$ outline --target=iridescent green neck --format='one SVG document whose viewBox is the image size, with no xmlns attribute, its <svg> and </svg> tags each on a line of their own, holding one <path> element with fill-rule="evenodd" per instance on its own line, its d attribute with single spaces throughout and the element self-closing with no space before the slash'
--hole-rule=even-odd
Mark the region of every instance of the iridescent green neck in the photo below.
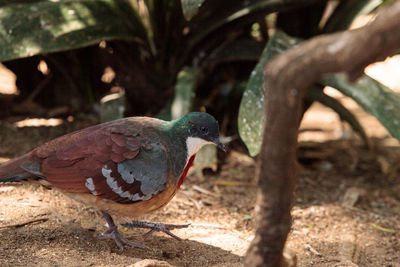
<svg viewBox="0 0 400 267">
<path fill-rule="evenodd" d="M 166 135 L 165 141 L 168 143 L 167 147 L 169 156 L 168 158 L 171 169 L 175 183 L 177 183 L 186 165 L 187 161 L 187 153 L 186 140 L 188 136 L 188 130 L 184 123 L 182 123 L 182 118 L 176 120 L 170 121 L 162 125 L 163 131 Z"/>
</svg>

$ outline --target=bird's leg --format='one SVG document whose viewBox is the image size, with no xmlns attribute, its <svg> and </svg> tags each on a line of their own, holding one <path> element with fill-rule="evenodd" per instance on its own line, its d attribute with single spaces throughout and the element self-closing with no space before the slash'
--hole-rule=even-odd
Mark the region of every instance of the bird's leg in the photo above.
<svg viewBox="0 0 400 267">
<path fill-rule="evenodd" d="M 171 232 L 169 231 L 175 229 L 187 228 L 190 224 L 181 225 L 154 223 L 142 221 L 132 221 L 134 222 L 121 224 L 123 226 L 129 228 L 141 228 L 150 229 L 150 231 L 145 234 L 144 237 L 147 237 L 151 235 L 154 231 L 158 231 L 163 232 L 169 235 L 177 240 L 181 241 L 182 239 L 177 236 Z"/>
<path fill-rule="evenodd" d="M 123 237 L 122 237 L 117 228 L 118 228 L 115 224 L 111 216 L 107 213 L 103 211 L 101 211 L 103 216 L 107 222 L 109 229 L 103 234 L 98 237 L 100 239 L 113 239 L 121 251 L 123 250 L 123 244 L 125 244 L 133 247 L 142 248 L 146 248 L 146 246 L 132 242 Z"/>
</svg>

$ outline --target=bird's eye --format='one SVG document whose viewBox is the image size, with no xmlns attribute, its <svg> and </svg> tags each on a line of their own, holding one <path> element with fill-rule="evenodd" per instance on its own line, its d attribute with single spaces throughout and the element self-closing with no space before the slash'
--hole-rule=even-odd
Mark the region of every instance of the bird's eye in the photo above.
<svg viewBox="0 0 400 267">
<path fill-rule="evenodd" d="M 206 127 L 202 126 L 200 129 L 202 133 L 206 135 L 207 133 L 208 135 L 209 129 Z"/>
</svg>

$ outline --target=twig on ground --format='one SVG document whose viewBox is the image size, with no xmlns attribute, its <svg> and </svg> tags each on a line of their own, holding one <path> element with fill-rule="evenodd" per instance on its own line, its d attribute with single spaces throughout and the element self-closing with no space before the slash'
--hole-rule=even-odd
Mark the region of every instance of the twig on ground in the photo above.
<svg viewBox="0 0 400 267">
<path fill-rule="evenodd" d="M 212 193 L 212 192 L 201 187 L 196 185 L 194 185 L 193 184 L 192 189 L 201 193 L 215 197 L 216 197 L 218 196 L 214 193 Z"/>
<path fill-rule="evenodd" d="M 0 226 L 0 229 L 11 228 L 18 228 L 23 227 L 27 225 L 34 224 L 42 223 L 47 221 L 50 219 L 48 218 L 38 218 L 40 219 L 36 219 L 21 223 L 15 224 L 10 225 Z"/>
<path fill-rule="evenodd" d="M 309 244 L 306 244 L 305 247 L 307 250 L 320 257 L 323 255 L 315 249 Z"/>
</svg>

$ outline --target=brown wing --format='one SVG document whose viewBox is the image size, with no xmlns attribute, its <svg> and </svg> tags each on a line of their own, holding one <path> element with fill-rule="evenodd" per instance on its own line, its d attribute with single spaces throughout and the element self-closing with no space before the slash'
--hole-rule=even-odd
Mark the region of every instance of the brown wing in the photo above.
<svg viewBox="0 0 400 267">
<path fill-rule="evenodd" d="M 139 120 L 127 118 L 91 127 L 63 136 L 41 146 L 33 151 L 34 156 L 40 164 L 41 175 L 54 186 L 67 192 L 87 193 L 121 203 L 130 203 L 142 200 L 146 200 L 159 193 L 165 189 L 167 178 L 167 164 L 165 148 L 158 142 L 152 143 L 141 135 L 144 121 L 147 126 L 155 122 L 143 117 Z"/>
<path fill-rule="evenodd" d="M 143 144 L 143 140 L 136 136 L 138 134 L 129 135 L 117 132 L 113 129 L 95 128 L 89 131 L 85 130 L 84 134 L 78 133 L 78 137 L 74 137 L 66 136 L 66 138 L 73 138 L 74 142 L 64 146 L 59 147 L 46 156 L 41 163 L 41 171 L 44 177 L 54 186 L 68 192 L 90 192 L 87 179 L 90 178 L 97 182 L 98 193 L 108 199 L 117 199 L 119 196 L 112 192 L 106 184 L 102 171 L 105 165 L 106 165 L 115 172 L 117 164 L 126 160 L 133 159 L 138 155 Z M 129 189 L 133 191 L 139 191 L 138 187 L 134 184 L 130 184 Z M 63 141 L 58 140 L 58 144 Z M 121 185 L 124 182 L 120 181 Z"/>
</svg>

